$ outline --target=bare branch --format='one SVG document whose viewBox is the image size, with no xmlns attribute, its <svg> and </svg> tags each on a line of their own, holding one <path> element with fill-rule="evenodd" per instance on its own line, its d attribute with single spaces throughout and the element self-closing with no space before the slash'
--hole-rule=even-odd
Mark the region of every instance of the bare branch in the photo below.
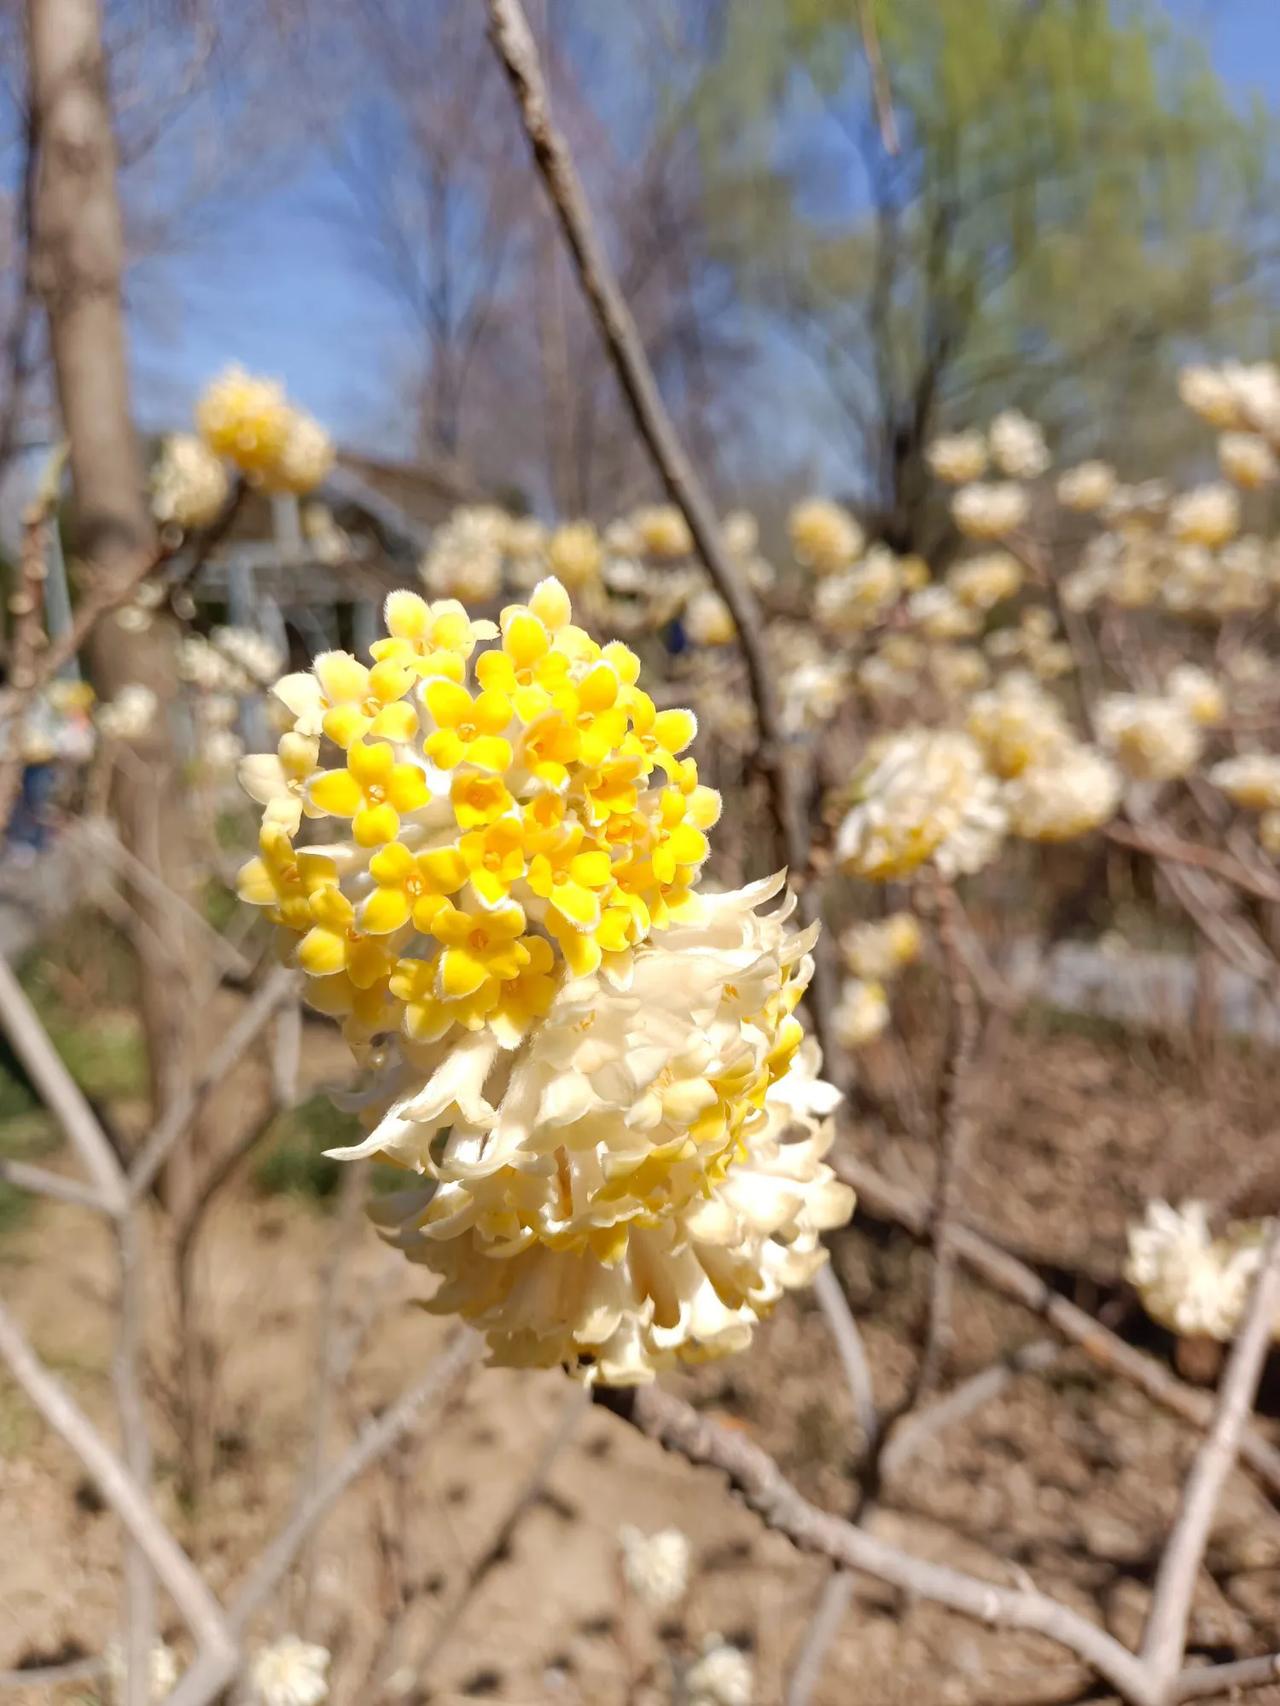
<svg viewBox="0 0 1280 1706">
<path fill-rule="evenodd" d="M 1024 1373 L 1044 1371 L 1063 1358 L 1063 1349 L 1055 1341 L 1039 1340 L 1018 1349 L 964 1381 L 929 1407 L 904 1420 L 897 1428 L 881 1459 L 881 1475 L 885 1478 L 902 1469 L 909 1460 L 918 1455 L 930 1439 L 967 1418 L 1001 1393 L 1009 1383 Z"/>
<path fill-rule="evenodd" d="M 1036 1590 L 1008 1588 L 913 1556 L 842 1518 L 814 1507 L 787 1481 L 771 1457 L 747 1437 L 715 1423 L 657 1386 L 619 1390 L 597 1389 L 596 1399 L 663 1446 L 694 1463 L 718 1469 L 728 1477 L 734 1493 L 770 1527 L 785 1535 L 799 1548 L 826 1556 L 845 1569 L 860 1571 L 912 1595 L 947 1607 L 986 1625 L 1036 1632 L 1064 1647 L 1111 1685 L 1132 1706 L 1160 1706 L 1140 1661 L 1102 1628 Z"/>
<path fill-rule="evenodd" d="M 148 1495 L 152 1470 L 152 1452 L 140 1381 L 140 1367 L 144 1353 L 144 1279 L 137 1210 L 121 1217 L 116 1224 L 120 1284 L 118 1332 L 113 1374 L 125 1461 L 138 1487 Z M 147 1706 L 151 1696 L 150 1666 L 156 1626 L 155 1583 L 144 1550 L 134 1540 L 126 1541 L 124 1571 L 125 1607 L 125 1706 Z"/>
<path fill-rule="evenodd" d="M 938 1173 L 931 1227 L 933 1256 L 924 1347 L 906 1408 L 911 1409 L 934 1389 L 943 1371 L 953 1343 L 952 1296 L 957 1258 L 951 1232 L 959 1214 L 962 1177 L 972 1140 L 974 1124 L 968 1102 L 970 1074 L 979 1039 L 980 1023 L 976 995 L 965 964 L 956 899 L 948 884 L 940 883 L 937 892 L 937 922 L 947 981 L 949 1002 L 948 1038 L 940 1075 L 937 1101 Z"/>
<path fill-rule="evenodd" d="M 189 1127 L 207 1096 L 218 1087 L 267 1025 L 275 1011 L 297 991 L 298 974 L 286 967 L 274 968 L 211 1055 L 200 1077 L 171 1102 L 131 1163 L 128 1182 L 130 1197 L 137 1202 L 149 1189 L 169 1153 Z"/>
<path fill-rule="evenodd" d="M 884 62 L 873 9 L 869 0 L 858 0 L 858 21 L 864 52 L 871 78 L 874 103 L 881 142 L 886 152 L 892 156 L 897 156 L 900 149 L 900 141 L 893 104 L 892 90 Z"/>
<path fill-rule="evenodd" d="M 144 1554 L 211 1661 L 225 1662 L 235 1649 L 225 1617 L 197 1570 L 160 1520 L 143 1490 L 65 1389 L 44 1367 L 13 1317 L 0 1302 L 0 1352 L 19 1385 L 48 1422 L 69 1445 Z"/>
<path fill-rule="evenodd" d="M 378 1418 L 366 1425 L 348 1451 L 325 1475 L 304 1507 L 297 1511 L 257 1562 L 232 1604 L 227 1619 L 236 1636 L 242 1636 L 252 1619 L 262 1610 L 287 1574 L 312 1531 L 323 1520 L 350 1484 L 397 1443 L 417 1421 L 423 1408 L 443 1403 L 476 1362 L 483 1348 L 480 1337 L 465 1327 L 429 1366 L 421 1378 Z M 203 1659 L 191 1668 L 167 1702 L 167 1706 L 208 1706 L 230 1677 L 213 1659 Z"/>
<path fill-rule="evenodd" d="M 72 1177 L 62 1175 L 32 1164 L 0 1157 L 0 1178 L 17 1188 L 101 1213 L 113 1213 L 111 1206 L 98 1191 Z"/>
<path fill-rule="evenodd" d="M 74 1147 L 109 1213 L 121 1214 L 128 1204 L 124 1176 L 111 1146 L 92 1109 L 54 1047 L 9 964 L 0 957 L 0 1021 L 15 1050 L 48 1107 Z"/>
<path fill-rule="evenodd" d="M 1183 1658 L 1188 1619 L 1198 1573 L 1223 1488 L 1237 1457 L 1280 1308 L 1280 1223 L 1273 1225 L 1243 1324 L 1234 1345 L 1221 1382 L 1213 1424 L 1202 1443 L 1182 1493 L 1178 1511 L 1157 1572 L 1141 1653 L 1158 1685 L 1157 1699 L 1169 1698 Z"/>
<path fill-rule="evenodd" d="M 753 593 L 726 548 L 711 499 L 687 455 L 659 391 L 635 321 L 595 225 L 572 156 L 552 117 L 537 48 L 519 0 L 487 0 L 491 39 L 508 76 L 539 173 L 550 198 L 585 295 L 638 428 L 669 495 L 686 518 L 696 549 L 733 617 L 749 681 L 759 736 L 757 760 L 768 780 L 780 843 L 807 920 L 817 916 L 817 897 L 810 884 L 808 836 L 778 710 L 759 609 Z M 812 1019 L 829 1060 L 837 1054 L 828 1019 L 835 1002 L 826 956 L 817 956 Z"/>
<path fill-rule="evenodd" d="M 853 1404 L 855 1418 L 862 1434 L 864 1452 L 873 1449 L 879 1434 L 880 1423 L 875 1400 L 872 1376 L 863 1341 L 840 1282 L 828 1261 L 815 1276 L 814 1293 L 825 1316 L 840 1359 Z"/>
</svg>

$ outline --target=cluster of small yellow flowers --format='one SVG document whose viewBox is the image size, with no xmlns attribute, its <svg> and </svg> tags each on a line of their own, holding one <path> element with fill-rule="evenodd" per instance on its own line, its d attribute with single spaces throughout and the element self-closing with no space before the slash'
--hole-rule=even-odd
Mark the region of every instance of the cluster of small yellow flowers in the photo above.
<svg viewBox="0 0 1280 1706">
<path fill-rule="evenodd" d="M 604 551 L 595 527 L 587 520 L 560 525 L 551 535 L 546 544 L 546 561 L 549 572 L 573 593 L 592 585 L 599 579 L 604 559 Z"/>
<path fill-rule="evenodd" d="M 845 1049 L 854 1050 L 877 1037 L 888 1023 L 889 1011 L 886 987 L 919 956 L 922 940 L 918 919 L 911 912 L 896 912 L 881 920 L 851 925 L 841 936 L 839 946 L 849 976 L 845 979 L 833 1017 L 834 1032 Z"/>
<path fill-rule="evenodd" d="M 851 1201 L 820 1161 L 833 1092 L 818 1080 L 793 1010 L 811 974 L 810 936 L 787 929 L 788 908 L 757 916 L 782 879 L 724 896 L 697 892 L 719 801 L 685 753 L 696 731 L 691 712 L 658 709 L 638 684 L 639 659 L 620 641 L 601 646 L 574 623 L 566 589 L 550 578 L 493 622 L 473 621 L 459 602 L 392 593 L 371 667 L 335 651 L 275 686 L 290 721 L 274 757 L 246 759 L 241 776 L 264 810 L 259 854 L 240 874 L 241 897 L 267 910 L 319 1009 L 337 1016 L 371 1083 L 363 1104 L 371 1136 L 347 1155 L 380 1153 L 420 1177 L 378 1209 L 397 1241 L 443 1279 L 432 1306 L 474 1319 L 501 1362 L 567 1363 L 605 1380 L 648 1379 L 659 1362 L 740 1348 L 758 1314 L 823 1259 L 817 1233 L 847 1216 Z M 304 845 L 297 840 L 304 818 L 350 822 L 340 839 Z M 803 1143 L 778 1142 L 797 1123 Z"/>
<path fill-rule="evenodd" d="M 1184 701 L 1159 695 L 1117 693 L 1104 696 L 1097 708 L 1098 735 L 1102 745 L 1110 751 L 1126 774 L 1135 780 L 1159 782 L 1185 777 L 1195 766 L 1203 749 L 1203 733 Z"/>
<path fill-rule="evenodd" d="M 229 481 L 224 464 L 209 450 L 202 440 L 192 435 L 176 434 L 166 438 L 151 473 L 152 512 L 159 523 L 187 531 L 207 526 L 215 519 L 228 497 Z"/>
<path fill-rule="evenodd" d="M 1018 560 L 1006 551 L 994 550 L 973 556 L 954 565 L 947 573 L 947 584 L 956 600 L 970 610 L 986 612 L 1018 593 L 1023 583 L 1023 569 Z"/>
<path fill-rule="evenodd" d="M 159 704 L 155 690 L 144 684 L 135 682 L 123 686 L 112 700 L 103 702 L 97 707 L 96 720 L 100 732 L 106 738 L 124 743 L 130 743 L 141 739 L 151 728 L 155 720 Z"/>
<path fill-rule="evenodd" d="M 1017 625 L 998 629 L 987 636 L 983 646 L 990 657 L 1003 663 L 1021 661 L 1042 681 L 1053 681 L 1070 672 L 1075 665 L 1071 649 L 1058 635 L 1056 620 L 1052 612 L 1042 606 L 1030 606 L 1021 611 Z"/>
<path fill-rule="evenodd" d="M 1110 821 L 1120 802 L 1123 782 L 1115 766 L 1095 749 L 1071 739 L 1040 762 L 1030 765 L 1007 783 L 1003 794 L 1011 834 L 1023 839 L 1040 842 L 1058 842 L 1076 839 Z"/>
<path fill-rule="evenodd" d="M 969 736 L 954 730 L 917 728 L 874 740 L 849 789 L 852 803 L 839 827 L 835 854 L 846 871 L 872 881 L 898 881 L 930 862 L 945 879 L 978 871 L 995 857 L 1007 825 L 998 782 L 987 770 L 980 747 Z"/>
<path fill-rule="evenodd" d="M 1117 488 L 1117 477 L 1109 464 L 1099 460 L 1090 460 L 1062 473 L 1056 485 L 1056 499 L 1063 508 L 1080 513 L 1093 513 L 1101 510 L 1112 500 Z"/>
<path fill-rule="evenodd" d="M 459 507 L 432 535 L 430 546 L 420 566 L 419 573 L 430 596 L 484 605 L 500 596 L 503 585 L 504 556 L 507 542 L 508 516 L 496 506 L 480 505 Z"/>
<path fill-rule="evenodd" d="M 333 446 L 328 436 L 314 419 L 290 404 L 280 383 L 257 377 L 233 366 L 211 383 L 197 403 L 196 418 L 200 435 L 211 452 L 236 466 L 249 481 L 270 491 L 304 495 L 322 483 L 333 464 Z"/>
<path fill-rule="evenodd" d="M 832 501 L 817 497 L 803 500 L 792 509 L 788 522 L 790 541 L 797 562 L 823 577 L 833 575 L 850 567 L 863 552 L 865 540 L 862 530 L 856 521 L 844 507 Z"/>
<path fill-rule="evenodd" d="M 728 606 L 721 596 L 708 587 L 695 593 L 686 606 L 683 618 L 683 627 L 689 639 L 699 646 L 717 647 L 731 644 L 736 636 L 736 627 Z"/>
<path fill-rule="evenodd" d="M 629 518 L 629 525 L 640 551 L 661 561 L 676 561 L 690 556 L 693 550 L 693 542 L 686 519 L 681 511 L 672 504 L 640 507 Z"/>
<path fill-rule="evenodd" d="M 820 579 L 814 599 L 814 617 L 818 626 L 837 636 L 847 638 L 863 633 L 885 619 L 908 585 L 905 562 L 884 546 L 876 545 L 858 563 Z"/>
<path fill-rule="evenodd" d="M 957 489 L 952 500 L 952 515 L 958 530 L 968 538 L 988 542 L 1006 538 L 1026 521 L 1030 507 L 1029 495 L 1023 486 L 1013 481 L 975 482 Z"/>
<path fill-rule="evenodd" d="M 1280 810 L 1280 755 L 1259 752 L 1239 755 L 1219 762 L 1209 769 L 1208 780 L 1243 810 L 1260 813 Z"/>
<path fill-rule="evenodd" d="M 966 485 L 981 480 L 988 468 L 988 448 L 985 436 L 977 429 L 940 437 L 932 441 L 925 452 L 930 468 L 938 478 L 949 484 Z"/>
<path fill-rule="evenodd" d="M 1240 525 L 1240 502 L 1238 494 L 1231 486 L 1220 483 L 1211 483 L 1194 488 L 1174 500 L 1169 513 L 1169 530 L 1173 538 L 1183 543 L 1202 546 L 1211 550 L 1223 546 L 1238 533 Z"/>
<path fill-rule="evenodd" d="M 1004 410 L 992 421 L 988 435 L 992 460 L 999 471 L 1009 478 L 1019 480 L 1035 479 L 1048 470 L 1050 458 L 1042 431 L 1038 425 L 1017 410 Z"/>
<path fill-rule="evenodd" d="M 1277 463 L 1274 451 L 1265 439 L 1254 433 L 1229 432 L 1222 435 L 1218 444 L 1219 465 L 1225 477 L 1244 490 L 1257 490 L 1271 483 L 1277 475 Z"/>
<path fill-rule="evenodd" d="M 1126 1278 L 1135 1286 L 1146 1312 L 1161 1325 L 1182 1336 L 1229 1341 L 1238 1329 L 1270 1227 L 1267 1221 L 1238 1222 L 1228 1226 L 1220 1237 L 1212 1236 L 1204 1204 L 1192 1201 L 1176 1209 L 1162 1201 L 1149 1202 L 1143 1221 L 1129 1227 Z M 1273 1337 L 1280 1337 L 1280 1319 L 1273 1330 Z"/>
<path fill-rule="evenodd" d="M 495 1361 L 516 1366 L 563 1364 L 611 1385 L 647 1381 L 658 1367 L 744 1349 L 759 1316 L 789 1288 L 806 1283 L 824 1257 L 818 1234 L 848 1218 L 853 1199 L 822 1163 L 835 1093 L 815 1077 L 816 1055 L 791 1012 L 810 975 L 810 933 L 796 936 L 785 928 L 789 907 L 762 918 L 755 909 L 781 887 L 779 878 L 731 894 L 702 896 L 700 917 L 637 949 L 627 986 L 598 975 L 561 982 L 543 1019 L 513 1052 L 482 1031 L 434 1054 L 426 1081 L 385 1106 L 367 1141 L 341 1156 L 381 1153 L 424 1175 L 373 1210 L 395 1242 L 444 1281 L 428 1307 L 462 1315 L 486 1333 Z"/>
<path fill-rule="evenodd" d="M 969 707 L 965 725 L 967 733 L 978 743 L 988 768 L 1003 781 L 1018 777 L 1026 770 L 1046 765 L 1072 738 L 1063 710 L 1034 677 L 1018 669 L 1005 674 L 994 688 L 975 696 Z"/>
<path fill-rule="evenodd" d="M 1192 365 L 1184 368 L 1179 377 L 1179 394 L 1188 408 L 1219 430 L 1253 431 L 1271 439 L 1280 438 L 1280 372 L 1273 363 L 1244 364 L 1230 360 L 1219 368 Z"/>
</svg>

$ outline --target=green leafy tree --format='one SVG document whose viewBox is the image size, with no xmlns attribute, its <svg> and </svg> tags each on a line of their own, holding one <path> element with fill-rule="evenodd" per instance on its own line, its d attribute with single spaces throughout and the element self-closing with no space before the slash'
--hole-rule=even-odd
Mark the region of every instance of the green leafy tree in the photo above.
<svg viewBox="0 0 1280 1706">
<path fill-rule="evenodd" d="M 1200 45 L 1146 0 L 865 0 L 776 0 L 775 5 L 725 5 L 719 54 L 703 85 L 700 113 L 710 208 L 719 252 L 745 296 L 811 355 L 847 436 L 849 482 L 881 533 L 899 548 L 932 549 L 940 542 L 940 514 L 926 502 L 925 444 L 939 431 L 985 420 L 996 408 L 1018 402 L 1048 425 L 1063 454 L 1109 452 L 1140 470 L 1179 452 L 1172 371 L 1192 347 L 1208 342 L 1221 354 L 1261 352 L 1267 336 L 1268 268 L 1275 255 L 1274 191 L 1267 174 L 1270 115 L 1234 104 Z M 878 119 L 867 47 L 870 28 L 884 57 L 899 144 L 892 153 Z"/>
</svg>

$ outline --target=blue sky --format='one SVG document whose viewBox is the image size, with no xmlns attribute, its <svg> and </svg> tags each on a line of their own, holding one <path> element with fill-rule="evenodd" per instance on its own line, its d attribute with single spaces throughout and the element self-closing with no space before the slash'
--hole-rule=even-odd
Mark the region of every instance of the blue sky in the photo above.
<svg viewBox="0 0 1280 1706">
<path fill-rule="evenodd" d="M 182 425 L 204 380 L 231 359 L 283 379 L 294 397 L 324 420 L 342 441 L 394 453 L 405 449 L 395 426 L 395 387 L 409 348 L 409 331 L 394 302 L 379 286 L 359 259 L 353 234 L 334 217 L 344 192 L 318 143 L 258 195 L 250 191 L 232 208 L 220 207 L 208 238 L 145 268 L 136 282 L 135 385 L 141 424 L 156 429 Z M 1221 73 L 1243 101 L 1258 92 L 1273 106 L 1280 106 L 1280 0 L 1165 0 L 1169 15 L 1204 38 Z"/>
</svg>

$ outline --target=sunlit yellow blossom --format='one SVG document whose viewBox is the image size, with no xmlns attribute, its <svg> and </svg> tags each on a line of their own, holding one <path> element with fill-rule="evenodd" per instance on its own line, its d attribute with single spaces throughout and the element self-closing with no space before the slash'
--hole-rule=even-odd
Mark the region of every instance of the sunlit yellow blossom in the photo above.
<svg viewBox="0 0 1280 1706">
<path fill-rule="evenodd" d="M 787 520 L 792 549 L 797 561 L 822 576 L 832 575 L 850 566 L 863 550 L 864 535 L 857 522 L 843 506 L 823 498 L 812 498 L 795 505 Z"/>
<path fill-rule="evenodd" d="M 950 484 L 965 485 L 981 479 L 987 468 L 988 454 L 986 439 L 981 432 L 975 430 L 936 438 L 927 446 L 926 456 L 931 469 L 938 478 Z"/>
<path fill-rule="evenodd" d="M 693 548 L 693 542 L 684 513 L 673 505 L 654 505 L 636 509 L 630 518 L 630 525 L 634 529 L 642 550 L 655 557 L 666 560 L 675 560 L 689 555 Z"/>
<path fill-rule="evenodd" d="M 1106 462 L 1090 459 L 1065 472 L 1058 479 L 1056 490 L 1057 500 L 1065 509 L 1085 513 L 1100 510 L 1114 494 L 1117 482 L 1114 470 Z"/>
<path fill-rule="evenodd" d="M 287 832 L 280 824 L 268 821 L 262 826 L 259 839 L 260 854 L 241 867 L 237 881 L 237 891 L 241 899 L 252 905 L 268 908 L 272 920 L 296 930 L 306 930 L 311 924 L 310 898 L 321 886 L 337 884 L 338 876 L 336 863 L 327 855 L 302 849 L 295 850 Z"/>
<path fill-rule="evenodd" d="M 319 654 L 312 668 L 324 698 L 323 732 L 344 750 L 361 737 L 402 742 L 410 740 L 418 727 L 417 712 L 404 698 L 413 683 L 413 673 L 392 661 L 379 662 L 370 670 L 347 652 L 335 651 Z"/>
<path fill-rule="evenodd" d="M 254 801 L 264 806 L 264 821 L 279 824 L 291 835 L 297 832 L 304 811 L 314 810 L 306 799 L 306 785 L 318 767 L 319 740 L 287 730 L 281 737 L 276 755 L 254 755 L 241 760 L 238 773 L 241 786 Z"/>
<path fill-rule="evenodd" d="M 394 840 L 399 832 L 401 813 L 411 812 L 426 804 L 429 795 L 423 771 L 414 764 L 395 761 L 393 749 L 389 743 L 355 740 L 347 752 L 347 769 L 321 772 L 308 784 L 308 799 L 321 812 L 353 819 L 353 835 L 359 846 L 370 847 Z"/>
<path fill-rule="evenodd" d="M 1218 450 L 1219 464 L 1224 475 L 1237 486 L 1247 490 L 1256 490 L 1268 485 L 1276 478 L 1277 464 L 1274 452 L 1265 439 L 1254 433 L 1226 433 L 1219 439 Z"/>
<path fill-rule="evenodd" d="M 1025 522 L 1029 509 L 1029 496 L 1022 486 L 1013 482 L 973 483 L 962 486 L 952 498 L 952 513 L 958 529 L 968 537 L 985 541 L 1005 538 Z"/>
<path fill-rule="evenodd" d="M 1219 483 L 1211 483 L 1196 488 L 1184 494 L 1175 501 L 1169 512 L 1169 528 L 1174 537 L 1188 543 L 1203 545 L 1211 549 L 1224 545 L 1238 533 L 1240 522 L 1240 499 L 1232 487 Z"/>
<path fill-rule="evenodd" d="M 388 976 L 394 961 L 386 942 L 358 929 L 354 905 L 336 884 L 322 884 L 315 889 L 308 901 L 312 924 L 297 946 L 298 964 L 311 976 L 329 976 L 344 972 L 357 989 L 368 989 Z"/>
<path fill-rule="evenodd" d="M 599 576 L 603 559 L 603 549 L 597 532 L 590 522 L 580 521 L 561 526 L 553 532 L 546 546 L 546 559 L 553 575 L 570 590 L 579 589 L 596 581 Z"/>
<path fill-rule="evenodd" d="M 913 729 L 874 742 L 852 782 L 853 805 L 841 823 L 836 842 L 836 857 L 849 872 L 874 881 L 897 881 L 931 861 L 945 878 L 975 872 L 992 859 L 1004 834 L 1006 819 L 995 779 L 986 770 L 979 746 L 964 734 L 946 730 Z"/>
</svg>

